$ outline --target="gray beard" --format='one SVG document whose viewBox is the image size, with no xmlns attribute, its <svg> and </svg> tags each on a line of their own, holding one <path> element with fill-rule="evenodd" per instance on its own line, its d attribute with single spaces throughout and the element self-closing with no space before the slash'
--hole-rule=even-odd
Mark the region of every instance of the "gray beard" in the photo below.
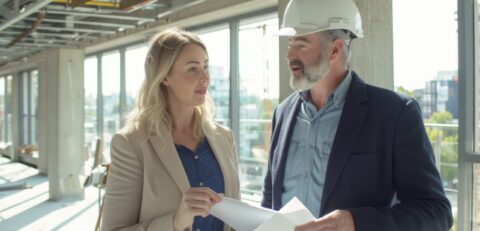
<svg viewBox="0 0 480 231">
<path fill-rule="evenodd" d="M 304 74 L 298 77 L 293 77 L 295 76 L 291 75 L 290 80 L 290 86 L 295 90 L 303 91 L 304 90 L 311 89 L 316 82 L 325 76 L 325 74 L 329 71 L 329 67 L 328 64 L 324 58 L 321 58 L 319 62 L 316 66 L 309 68 L 305 68 Z"/>
</svg>

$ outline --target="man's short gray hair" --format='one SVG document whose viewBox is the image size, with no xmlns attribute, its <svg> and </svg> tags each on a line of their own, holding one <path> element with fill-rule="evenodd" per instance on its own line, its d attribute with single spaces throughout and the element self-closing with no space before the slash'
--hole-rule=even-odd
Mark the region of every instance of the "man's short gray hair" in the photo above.
<svg viewBox="0 0 480 231">
<path fill-rule="evenodd" d="M 350 46 L 353 39 L 351 36 L 351 32 L 350 32 L 346 30 L 339 29 L 336 29 L 332 30 L 328 30 L 319 32 L 320 35 L 323 41 L 322 41 L 325 48 L 328 47 L 331 42 L 337 39 L 341 39 L 344 43 L 343 56 L 344 65 L 347 69 L 348 68 L 351 55 L 351 53 Z"/>
</svg>

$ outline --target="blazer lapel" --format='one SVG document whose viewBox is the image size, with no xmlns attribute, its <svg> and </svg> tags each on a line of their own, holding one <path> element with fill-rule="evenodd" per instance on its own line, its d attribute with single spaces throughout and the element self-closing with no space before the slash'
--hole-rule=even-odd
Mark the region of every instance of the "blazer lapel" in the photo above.
<svg viewBox="0 0 480 231">
<path fill-rule="evenodd" d="M 339 178 L 349 156 L 352 148 L 365 119 L 369 108 L 364 102 L 368 100 L 365 83 L 361 80 L 360 80 L 356 74 L 352 72 L 352 81 L 345 103 L 332 148 L 328 164 L 323 192 L 320 214 L 322 215 L 324 206 L 326 202 L 333 192 L 335 185 Z"/>
<path fill-rule="evenodd" d="M 211 149 L 221 169 L 222 175 L 223 175 L 225 195 L 228 197 L 232 197 L 232 191 L 231 182 L 233 182 L 231 173 L 234 167 L 229 162 L 227 155 L 231 155 L 230 150 L 233 150 L 233 147 L 227 147 L 229 146 L 225 141 L 226 138 L 219 133 L 215 131 L 210 128 L 206 128 L 205 135 L 209 143 Z"/>
<path fill-rule="evenodd" d="M 153 147 L 156 153 L 172 178 L 175 182 L 183 195 L 190 187 L 190 184 L 187 176 L 180 159 L 172 138 L 167 129 L 165 127 L 164 135 L 154 135 L 149 137 L 149 140 Z"/>
<path fill-rule="evenodd" d="M 271 175 L 273 176 L 273 207 L 275 210 L 279 210 L 281 206 L 281 199 L 285 169 L 286 162 L 292 131 L 296 122 L 296 116 L 300 107 L 301 103 L 300 97 L 297 94 L 297 97 L 293 99 L 292 105 L 285 108 L 290 111 L 285 112 L 286 118 L 279 118 L 278 125 L 275 126 L 280 125 L 280 131 L 281 137 L 279 137 L 278 142 L 279 147 L 278 148 L 279 152 L 274 155 L 275 159 L 273 163 L 278 163 L 273 166 L 275 175 Z M 283 124 L 285 126 L 281 126 Z"/>
</svg>

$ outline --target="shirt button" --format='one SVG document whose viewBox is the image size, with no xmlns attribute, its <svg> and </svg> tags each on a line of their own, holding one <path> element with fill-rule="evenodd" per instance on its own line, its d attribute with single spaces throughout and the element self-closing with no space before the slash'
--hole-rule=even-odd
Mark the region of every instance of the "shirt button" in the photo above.
<svg viewBox="0 0 480 231">
<path fill-rule="evenodd" d="M 202 186 L 203 186 L 203 182 L 199 182 L 199 185 Z"/>
<path fill-rule="evenodd" d="M 199 158 L 198 155 L 195 155 L 194 158 L 197 159 Z"/>
</svg>

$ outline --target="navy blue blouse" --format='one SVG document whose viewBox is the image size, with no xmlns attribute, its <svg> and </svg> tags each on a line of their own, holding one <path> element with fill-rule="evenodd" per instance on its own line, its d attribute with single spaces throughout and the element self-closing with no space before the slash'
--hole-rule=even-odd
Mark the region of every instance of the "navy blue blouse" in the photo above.
<svg viewBox="0 0 480 231">
<path fill-rule="evenodd" d="M 217 193 L 224 193 L 224 181 L 222 172 L 213 152 L 210 147 L 208 141 L 205 137 L 199 144 L 196 151 L 194 152 L 188 148 L 182 145 L 175 145 L 190 183 L 191 187 L 206 187 L 210 188 Z M 211 215 L 203 219 L 201 216 L 195 216 L 192 228 L 193 231 L 223 231 L 223 222 Z"/>
</svg>

